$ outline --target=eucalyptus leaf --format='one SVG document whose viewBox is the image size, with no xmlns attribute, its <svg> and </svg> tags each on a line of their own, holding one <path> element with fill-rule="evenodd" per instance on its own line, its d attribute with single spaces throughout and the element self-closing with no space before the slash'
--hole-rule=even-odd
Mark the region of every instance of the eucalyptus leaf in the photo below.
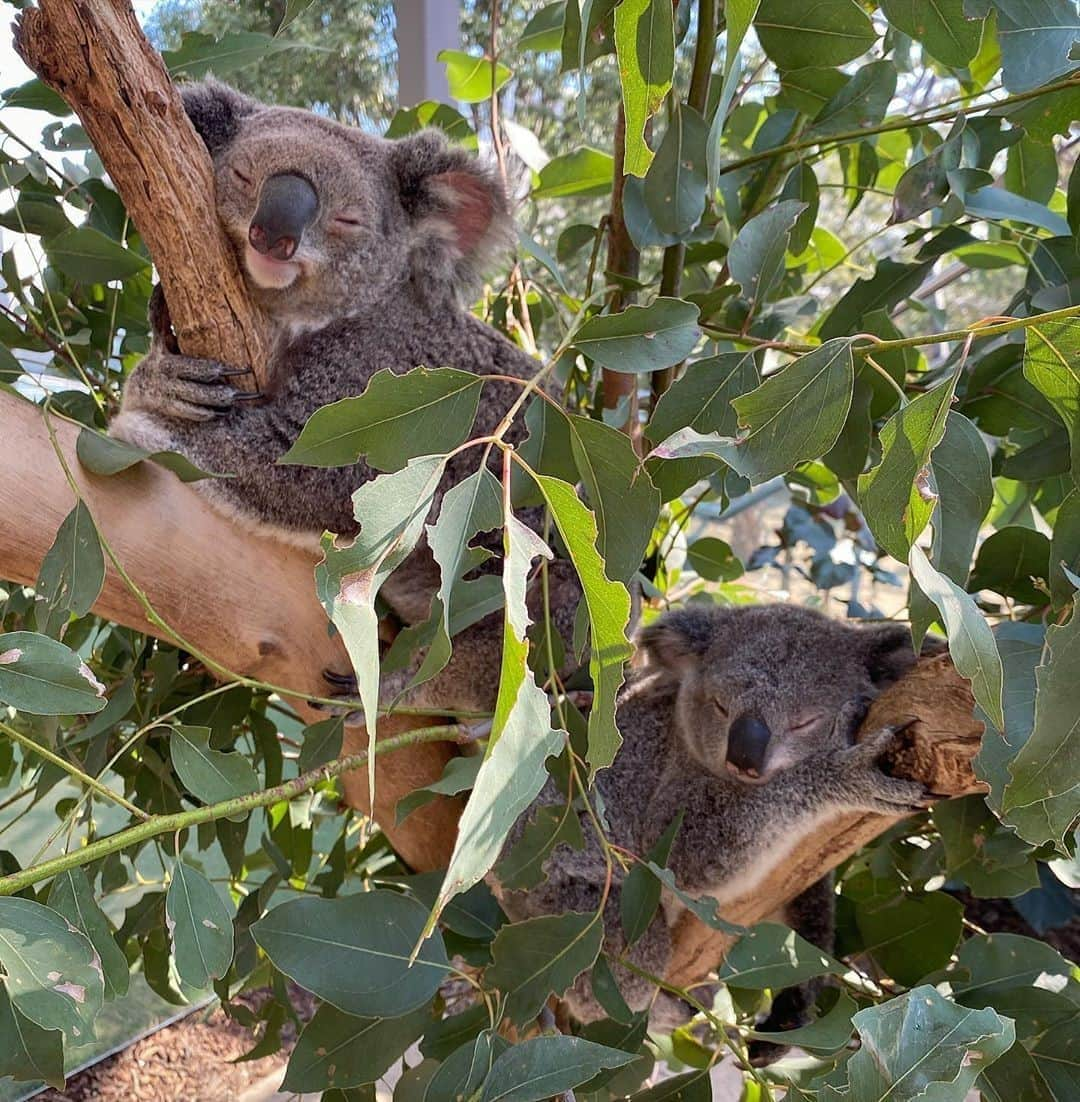
<svg viewBox="0 0 1080 1102">
<path fill-rule="evenodd" d="M 656 113 L 672 85 L 675 57 L 674 24 L 671 4 L 665 0 L 624 0 L 615 10 L 614 35 L 626 122 L 623 173 L 643 177 L 653 158 L 644 133 L 647 122 Z"/>
<path fill-rule="evenodd" d="M 686 358 L 697 344 L 700 335 L 696 324 L 699 314 L 698 307 L 681 299 L 660 297 L 647 306 L 631 306 L 617 314 L 597 316 L 586 322 L 577 332 L 574 343 L 578 349 L 603 367 L 613 371 L 632 373 L 650 372 L 670 367 Z"/>
<path fill-rule="evenodd" d="M 203 873 L 183 861 L 176 861 L 166 897 L 166 917 L 173 944 L 173 953 L 177 972 L 184 982 L 197 989 L 207 988 L 211 981 L 224 976 L 232 959 L 234 945 L 232 917 L 215 888 Z"/>
<path fill-rule="evenodd" d="M 63 644 L 44 635 L 22 631 L 0 634 L 0 700 L 18 710 L 37 715 L 72 715 L 98 712 L 106 706 L 105 688 L 79 656 Z"/>
<path fill-rule="evenodd" d="M 185 787 L 203 803 L 213 804 L 258 791 L 260 787 L 259 779 L 249 760 L 238 752 L 224 753 L 210 748 L 210 729 L 204 727 L 178 726 L 172 729 L 170 740 L 170 752 L 174 768 Z"/>
<path fill-rule="evenodd" d="M 126 994 L 129 986 L 130 970 L 126 956 L 116 941 L 111 923 L 98 905 L 85 872 L 81 869 L 72 869 L 55 876 L 49 891 L 48 904 L 89 940 L 98 956 L 101 966 L 104 985 L 103 991 L 105 1000 L 112 1000 Z"/>
</svg>

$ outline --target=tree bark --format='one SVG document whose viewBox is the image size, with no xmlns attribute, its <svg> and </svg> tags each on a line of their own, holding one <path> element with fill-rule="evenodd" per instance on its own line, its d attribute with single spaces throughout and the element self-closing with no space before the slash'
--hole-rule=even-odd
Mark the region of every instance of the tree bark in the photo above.
<svg viewBox="0 0 1080 1102">
<path fill-rule="evenodd" d="M 893 776 L 922 782 L 936 798 L 956 797 L 986 790 L 974 774 L 970 761 L 979 748 L 984 726 L 974 717 L 974 702 L 968 682 L 955 671 L 947 655 L 922 659 L 912 672 L 876 699 L 860 732 L 863 738 L 888 725 L 898 725 L 914 718 L 916 722 L 896 738 L 894 750 L 886 757 L 886 767 Z M 868 813 L 843 813 L 799 841 L 794 852 L 748 895 L 721 907 L 722 916 L 733 923 L 748 925 L 765 920 L 867 843 L 901 820 L 897 817 Z M 704 980 L 723 958 L 733 939 L 708 927 L 687 912 L 674 930 L 673 958 L 667 979 L 679 987 L 689 987 Z"/>
<path fill-rule="evenodd" d="M 83 470 L 74 454 L 78 426 L 53 418 L 54 431 L 84 500 L 103 536 L 158 615 L 208 657 L 233 671 L 314 697 L 328 694 L 320 672 L 326 667 L 347 671 L 348 659 L 338 637 L 330 638 L 326 616 L 315 595 L 313 555 L 234 525 L 170 472 L 147 461 L 107 479 Z M 0 577 L 32 585 L 60 524 L 76 501 L 49 439 L 40 408 L 9 394 L 0 393 L 0 418 L 9 462 L 0 466 Z M 414 788 L 437 780 L 454 749 L 449 743 L 416 746 L 377 759 L 376 818 L 400 854 L 417 870 L 445 867 L 453 844 L 460 802 L 442 799 L 413 813 L 401 830 L 393 826 L 396 801 Z M 150 634 L 164 634 L 149 622 L 142 606 L 110 562 L 103 590 L 93 610 L 100 616 Z M 383 736 L 442 722 L 430 717 L 392 716 L 379 721 Z M 364 811 L 368 808 L 366 774 L 347 774 L 343 786 L 348 803 Z M 366 747 L 366 733 L 363 727 L 346 727 L 344 754 Z M 306 722 L 325 717 L 300 700 L 289 701 Z"/>
<path fill-rule="evenodd" d="M 162 60 L 143 35 L 128 0 L 39 0 L 38 7 L 25 9 L 18 18 L 15 43 L 22 60 L 69 103 L 79 117 L 153 259 L 161 280 L 181 350 L 187 354 L 252 368 L 255 375 L 240 377 L 238 384 L 252 388 L 265 382 L 266 357 L 262 337 L 265 327 L 244 286 L 236 255 L 216 217 L 214 176 L 209 154 L 185 113 Z"/>
</svg>

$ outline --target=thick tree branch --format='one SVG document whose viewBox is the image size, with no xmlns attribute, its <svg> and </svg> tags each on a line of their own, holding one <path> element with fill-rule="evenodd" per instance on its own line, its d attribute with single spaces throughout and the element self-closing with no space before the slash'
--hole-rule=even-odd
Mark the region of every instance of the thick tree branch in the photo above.
<svg viewBox="0 0 1080 1102">
<path fill-rule="evenodd" d="M 56 438 L 94 520 L 134 583 L 143 590 L 156 612 L 204 654 L 235 673 L 288 688 L 307 696 L 325 696 L 327 689 L 320 672 L 326 667 L 348 670 L 348 660 L 338 639 L 329 637 L 325 614 L 314 594 L 314 558 L 301 550 L 239 528 L 208 506 L 196 491 L 165 470 L 148 462 L 106 479 L 83 470 L 75 456 L 76 425 L 53 420 Z M 0 421 L 10 462 L 0 467 L 0 508 L 7 520 L 0 528 L 0 577 L 32 585 L 60 524 L 76 503 L 37 407 L 8 394 L 0 394 Z M 452 846 L 459 804 L 442 799 L 415 812 L 401 830 L 393 827 L 395 802 L 414 788 L 436 780 L 454 749 L 448 744 L 415 746 L 378 759 L 376 816 L 403 857 L 419 870 L 445 866 Z M 144 608 L 111 565 L 94 611 L 107 619 L 153 634 L 166 634 L 148 621 Z M 426 716 L 390 716 L 380 721 L 380 734 L 388 736 L 442 722 Z M 366 777 L 359 770 L 343 777 L 346 799 L 353 807 L 367 808 Z M 343 755 L 366 749 L 366 733 L 362 727 L 347 727 Z M 307 721 L 323 717 L 300 700 L 291 702 Z"/>
<path fill-rule="evenodd" d="M 886 761 L 892 775 L 922 782 L 933 795 L 948 798 L 985 790 L 972 771 L 971 760 L 979 747 L 984 727 L 974 716 L 974 701 L 967 681 L 957 674 L 947 656 L 922 659 L 914 670 L 875 702 L 861 731 L 864 737 L 890 724 L 901 724 L 913 718 L 917 721 L 897 739 L 897 749 Z M 800 840 L 793 854 L 750 894 L 722 907 L 723 918 L 746 926 L 771 917 L 788 902 L 873 839 L 900 820 L 883 814 L 843 814 Z M 668 979 L 677 986 L 688 987 L 703 980 L 722 959 L 732 940 L 686 914 L 675 931 L 673 960 Z"/>
<path fill-rule="evenodd" d="M 241 384 L 262 383 L 266 360 L 258 313 L 246 292 L 235 255 L 215 215 L 214 180 L 209 154 L 187 118 L 160 56 L 147 41 L 127 0 L 40 0 L 38 7 L 22 11 L 16 29 L 16 48 L 24 61 L 68 102 L 80 119 L 156 263 L 181 349 L 186 353 L 253 368 L 255 377 L 241 377 Z"/>
</svg>

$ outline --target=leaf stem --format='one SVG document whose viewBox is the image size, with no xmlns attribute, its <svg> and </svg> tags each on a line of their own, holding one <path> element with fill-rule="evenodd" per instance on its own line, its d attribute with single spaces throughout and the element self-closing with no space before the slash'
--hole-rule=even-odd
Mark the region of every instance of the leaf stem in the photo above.
<svg viewBox="0 0 1080 1102">
<path fill-rule="evenodd" d="M 0 878 L 0 896 L 10 895 L 73 868 L 81 867 L 132 845 L 155 837 L 293 799 L 326 781 L 366 763 L 369 753 L 365 750 L 335 760 L 272 788 L 181 812 L 149 816 L 133 808 L 145 821 L 68 853 Z M 380 740 L 373 750 L 376 755 L 392 752 L 415 744 L 469 738 L 468 729 L 459 723 L 412 730 Z M 82 774 L 82 779 L 94 786 L 98 783 Z M 106 789 L 108 796 L 115 798 L 116 794 Z"/>
<path fill-rule="evenodd" d="M 0 720 L 0 730 L 15 742 L 34 754 L 57 766 L 69 775 L 104 798 L 117 804 L 140 819 L 147 821 L 151 818 L 148 814 L 99 781 L 85 773 L 72 763 L 61 757 L 4 722 Z"/>
</svg>

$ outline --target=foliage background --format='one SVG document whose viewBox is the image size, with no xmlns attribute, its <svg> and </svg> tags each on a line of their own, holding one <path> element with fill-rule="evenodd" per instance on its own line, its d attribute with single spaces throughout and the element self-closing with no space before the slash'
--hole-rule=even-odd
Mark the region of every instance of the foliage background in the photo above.
<svg viewBox="0 0 1080 1102">
<path fill-rule="evenodd" d="M 890 832 L 840 872 L 840 978 L 800 1042 L 814 1062 L 747 1075 L 746 1098 L 962 1098 L 973 1083 L 989 1100 L 1075 1098 L 1076 970 L 1043 942 L 973 929 L 954 893 L 1013 898 L 1036 931 L 1062 924 L 1075 913 L 1075 819 L 1080 808 L 1075 684 L 1080 653 L 1072 607 L 1080 563 L 1080 304 L 1077 6 L 1067 0 L 953 0 L 940 4 L 765 1 L 502 4 L 494 41 L 504 67 L 447 59 L 456 105 L 395 111 L 390 5 L 204 2 L 160 4 L 149 28 L 180 78 L 212 71 L 267 99 L 309 106 L 396 137 L 430 121 L 464 142 L 498 146 L 521 200 L 518 260 L 476 306 L 564 382 L 568 417 L 536 403 L 523 409 L 533 433 L 514 481 L 515 507 L 540 495 L 587 588 L 594 653 L 595 706 L 587 724 L 556 679 L 544 634 L 510 651 L 502 674 L 507 703 L 485 750 L 441 787 L 475 786 L 470 814 L 492 809 L 491 761 L 509 760 L 538 785 L 543 757 L 558 752 L 575 801 L 618 744 L 611 718 L 633 589 L 644 617 L 683 600 L 742 602 L 780 593 L 855 617 L 910 615 L 916 634 L 941 627 L 991 727 L 977 765 L 991 794 L 949 803 Z M 394 1097 L 576 1098 L 709 1098 L 708 1068 L 744 1045 L 769 992 L 816 965 L 808 947 L 725 961 L 725 987 L 696 1030 L 647 1040 L 644 1022 L 612 999 L 610 1019 L 571 1039 L 534 1024 L 547 996 L 602 959 L 599 917 L 571 915 L 508 925 L 481 880 L 515 811 L 498 807 L 489 835 L 456 851 L 451 876 L 409 875 L 366 820 L 339 812 L 333 776 L 342 730 L 335 719 L 301 730 L 283 699 L 261 685 L 217 686 L 197 657 L 92 616 L 105 558 L 90 512 L 76 505 L 32 589 L 8 588 L 0 674 L 0 773 L 7 782 L 0 830 L 21 843 L 3 852 L 0 906 L 0 1070 L 21 1080 L 56 1080 L 87 1052 L 100 1006 L 124 998 L 131 967 L 160 998 L 179 1005 L 212 992 L 260 1032 L 256 1052 L 272 1051 L 290 1010 L 286 974 L 325 1000 L 291 1057 L 286 1085 L 336 1099 L 373 1097 L 372 1082 L 418 1037 L 424 1061 L 401 1079 Z M 145 349 L 150 260 L 77 125 L 56 98 L 33 82 L 5 94 L 5 104 L 46 111 L 40 149 L 5 132 L 0 371 L 4 384 L 93 429 L 104 429 L 127 373 Z M 392 501 L 431 479 L 404 417 L 381 444 L 392 457 L 368 493 Z M 330 612 L 369 674 L 373 639 L 353 632 L 332 583 L 358 559 L 329 550 L 321 588 Z M 492 7 L 466 4 L 462 36 L 472 57 L 492 50 Z M 765 501 L 773 534 L 732 550 L 734 524 Z M 609 850 L 614 875 L 630 874 L 646 905 L 660 886 L 652 873 Z M 341 424 L 320 413 L 301 439 L 309 460 Z M 242 988 L 270 984 L 275 994 L 256 1018 L 232 1000 Z M 385 980 L 391 993 L 342 991 L 339 977 L 358 970 Z M 51 805 L 56 816 L 45 838 L 18 832 L 21 818 Z M 395 381 L 395 396 L 455 381 L 439 371 Z M 510 531 L 506 577 L 529 570 L 532 556 Z M 467 1010 L 445 1020 L 447 974 L 469 993 Z M 404 965 L 431 912 L 441 919 L 413 970 Z M 559 837 L 556 822 L 538 822 L 528 845 L 541 852 Z M 665 1086 L 645 1086 L 658 1056 L 682 1074 Z M 443 513 L 468 535 L 481 521 L 463 506 Z M 314 964 L 300 951 L 309 930 L 326 931 Z M 342 417 L 359 417 L 385 399 L 371 392 Z M 154 817 L 146 836 L 111 836 L 148 816 Z M 525 967 L 541 922 L 546 951 Z M 467 441 L 470 421 L 457 417 L 447 431 Z"/>
</svg>

